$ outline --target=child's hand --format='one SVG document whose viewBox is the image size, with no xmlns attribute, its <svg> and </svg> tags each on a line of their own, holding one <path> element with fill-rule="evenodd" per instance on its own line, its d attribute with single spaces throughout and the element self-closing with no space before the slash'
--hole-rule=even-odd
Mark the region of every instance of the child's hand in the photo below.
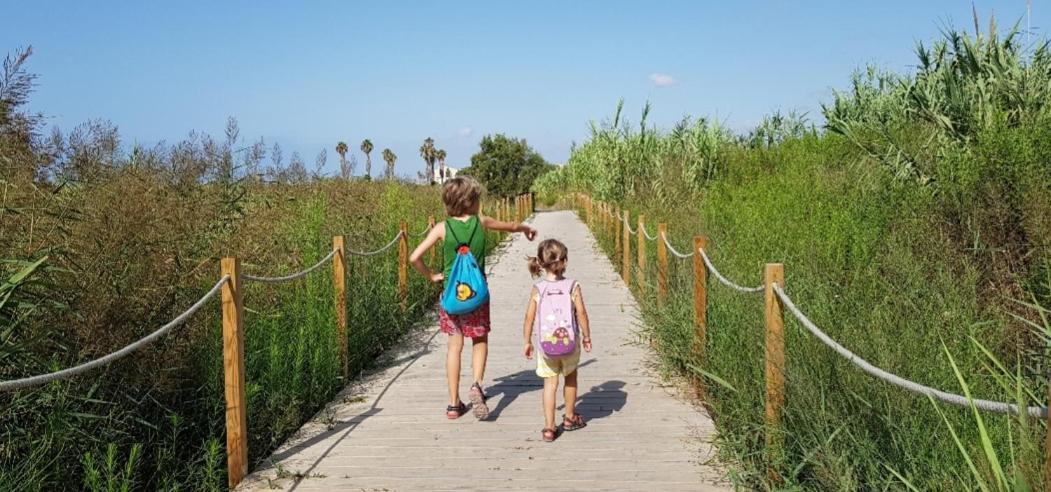
<svg viewBox="0 0 1051 492">
<path fill-rule="evenodd" d="M 585 351 L 586 352 L 590 353 L 592 348 L 592 343 L 590 337 L 584 337 L 582 343 L 583 347 Z"/>
<path fill-rule="evenodd" d="M 444 274 L 442 273 L 435 273 L 431 274 L 430 279 L 433 283 L 439 283 L 443 281 L 444 279 Z"/>
<path fill-rule="evenodd" d="M 533 241 L 537 234 L 537 230 L 529 225 L 522 224 L 524 236 L 530 241 Z"/>
<path fill-rule="evenodd" d="M 527 342 L 524 349 L 524 354 L 527 359 L 531 360 L 532 358 L 534 348 L 532 343 L 531 342 Z"/>
</svg>

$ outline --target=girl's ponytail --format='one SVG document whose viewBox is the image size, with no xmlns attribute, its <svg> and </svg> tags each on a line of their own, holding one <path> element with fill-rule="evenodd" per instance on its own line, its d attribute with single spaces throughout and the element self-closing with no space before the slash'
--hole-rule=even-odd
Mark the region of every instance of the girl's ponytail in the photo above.
<svg viewBox="0 0 1051 492">
<path fill-rule="evenodd" d="M 565 271 L 568 254 L 568 250 L 564 244 L 554 239 L 547 239 L 540 243 L 538 249 L 537 256 L 527 257 L 529 271 L 534 278 L 539 277 L 542 271 L 546 271 L 555 274 L 560 275 Z"/>
<path fill-rule="evenodd" d="M 538 258 L 538 257 L 533 256 L 531 257 L 527 257 L 527 262 L 529 271 L 532 277 L 536 278 L 540 276 L 542 269 L 542 267 Z"/>
</svg>

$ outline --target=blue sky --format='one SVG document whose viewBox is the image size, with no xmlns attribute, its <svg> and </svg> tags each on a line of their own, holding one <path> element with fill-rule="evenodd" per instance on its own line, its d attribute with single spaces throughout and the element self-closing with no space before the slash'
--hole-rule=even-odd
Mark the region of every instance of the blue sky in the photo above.
<svg viewBox="0 0 1051 492">
<path fill-rule="evenodd" d="M 388 146 L 398 154 L 398 173 L 412 175 L 423 166 L 416 149 L 427 135 L 448 151 L 450 166 L 466 165 L 482 135 L 501 132 L 526 139 L 551 162 L 564 162 L 572 142 L 586 139 L 589 121 L 609 117 L 618 99 L 625 98 L 627 115 L 635 122 L 646 99 L 653 103 L 652 122 L 667 128 L 684 115 L 715 117 L 743 131 L 774 110 L 802 110 L 817 116 L 820 101 L 828 100 L 832 88 L 844 88 L 853 69 L 868 64 L 904 71 L 912 69 L 914 42 L 932 40 L 945 25 L 971 28 L 971 1 L 788 2 L 758 1 L 367 2 L 73 2 L 12 0 L 3 10 L 0 48 L 7 52 L 31 43 L 36 51 L 29 68 L 41 76 L 31 108 L 49 115 L 49 122 L 67 131 L 87 119 L 105 118 L 118 125 L 126 144 L 181 140 L 191 129 L 221 135 L 227 116 L 237 117 L 244 137 L 282 143 L 286 158 L 296 149 L 310 165 L 321 148 L 328 148 L 330 171 L 336 170 L 335 141 L 346 140 L 356 152 L 362 138 L 369 137 L 379 151 Z M 993 10 L 1003 28 L 1026 16 L 1026 0 L 975 1 L 984 23 Z M 1033 0 L 1031 23 L 1039 38 L 1051 16 L 1050 0 Z"/>
</svg>

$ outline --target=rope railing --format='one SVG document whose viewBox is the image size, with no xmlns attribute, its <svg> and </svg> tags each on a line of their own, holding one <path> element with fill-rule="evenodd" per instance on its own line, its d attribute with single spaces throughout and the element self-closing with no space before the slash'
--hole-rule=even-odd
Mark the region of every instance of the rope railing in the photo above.
<svg viewBox="0 0 1051 492">
<path fill-rule="evenodd" d="M 966 407 L 972 404 L 978 409 L 987 411 L 1014 415 L 1018 415 L 1021 411 L 1016 404 L 981 399 L 969 398 L 962 395 L 946 392 L 903 378 L 873 365 L 844 347 L 820 329 L 796 306 L 792 300 L 777 283 L 773 283 L 772 289 L 791 314 L 812 334 L 828 347 L 863 371 L 876 378 L 905 390 L 924 395 L 949 404 Z M 1027 415 L 1034 417 L 1047 418 L 1047 407 L 1041 406 L 1030 406 L 1024 409 Z"/>
<path fill-rule="evenodd" d="M 644 223 L 640 226 L 642 231 L 645 238 L 650 241 L 654 241 L 658 238 L 656 236 L 652 236 L 647 230 Z"/>
<path fill-rule="evenodd" d="M 765 349 L 765 407 L 764 418 L 767 430 L 766 447 L 777 448 L 782 446 L 781 416 L 785 402 L 785 353 L 782 311 L 787 309 L 808 333 L 865 373 L 883 382 L 946 404 L 1002 414 L 1021 415 L 1044 419 L 1049 419 L 1048 407 L 974 398 L 937 389 L 902 377 L 875 366 L 843 346 L 822 330 L 799 309 L 784 290 L 784 266 L 775 262 L 764 265 L 763 284 L 755 287 L 744 286 L 731 281 L 716 268 L 706 251 L 707 237 L 694 236 L 692 252 L 684 253 L 676 249 L 668 236 L 666 224 L 660 223 L 658 235 L 664 241 L 657 244 L 657 305 L 661 307 L 667 298 L 668 252 L 680 259 L 693 259 L 693 275 L 694 338 L 692 348 L 695 358 L 703 361 L 706 357 L 707 336 L 708 274 L 712 275 L 720 284 L 743 293 L 766 293 L 764 299 Z M 611 221 L 587 222 L 614 241 L 613 254 L 620 257 L 621 277 L 627 285 L 645 296 L 650 282 L 647 267 L 646 240 L 655 240 L 647 231 L 643 213 L 638 215 L 638 228 L 632 228 L 628 210 Z M 587 195 L 578 195 L 576 205 L 589 213 L 596 205 Z M 694 380 L 699 396 L 704 397 L 708 391 L 703 376 L 695 375 Z M 1051 470 L 1051 450 L 1044 454 L 1047 468 Z M 598 210 L 610 210 L 610 204 L 597 202 Z M 1051 425 L 1048 425 L 1048 439 L 1051 440 Z"/>
<path fill-rule="evenodd" d="M 266 283 L 282 283 L 294 281 L 303 278 L 319 268 L 331 260 L 336 255 L 337 250 L 333 249 L 329 254 L 324 257 L 315 264 L 299 272 L 284 276 L 276 277 L 267 277 L 244 274 L 240 275 L 242 279 L 255 282 Z"/>
<path fill-rule="evenodd" d="M 693 251 L 689 254 L 684 254 L 678 251 L 672 244 L 668 239 L 667 234 L 661 232 L 661 237 L 668 249 L 672 254 L 678 258 L 683 259 L 688 259 L 694 256 Z"/>
<path fill-rule="evenodd" d="M 184 323 L 198 311 L 206 303 L 217 294 L 230 278 L 229 276 L 223 276 L 209 291 L 183 312 L 151 333 L 130 344 L 109 354 L 73 367 L 45 374 L 0 382 L 0 392 L 16 390 L 45 384 L 53 381 L 67 379 L 111 363 L 145 347 L 164 336 L 174 328 Z"/>
<path fill-rule="evenodd" d="M 410 235 L 406 221 L 402 221 L 398 232 L 388 243 L 373 251 L 353 251 L 345 249 L 345 236 L 333 236 L 333 249 L 315 264 L 301 271 L 286 276 L 270 277 L 240 273 L 241 263 L 236 257 L 223 257 L 220 262 L 220 279 L 208 292 L 185 311 L 150 334 L 114 352 L 94 360 L 69 368 L 45 374 L 0 382 L 0 392 L 21 389 L 75 376 L 113 362 L 156 341 L 187 320 L 202 308 L 204 304 L 221 292 L 222 300 L 222 342 L 227 438 L 226 449 L 229 487 L 234 489 L 247 473 L 248 465 L 246 409 L 247 405 L 245 378 L 243 281 L 267 283 L 283 283 L 300 279 L 316 271 L 327 263 L 332 263 L 333 283 L 333 299 L 336 315 L 335 321 L 343 381 L 349 377 L 346 301 L 347 272 L 345 255 L 366 256 L 379 255 L 398 245 L 397 296 L 403 313 L 408 313 L 408 269 L 409 259 L 408 240 L 410 236 L 422 237 L 432 230 L 435 218 L 429 217 L 428 227 L 421 233 Z M 527 194 L 496 202 L 496 216 L 503 220 L 521 221 L 534 211 L 533 197 Z M 430 249 L 430 261 L 434 265 L 437 249 L 433 244 Z"/>
<path fill-rule="evenodd" d="M 361 252 L 350 250 L 347 251 L 348 254 L 356 256 L 373 256 L 384 252 L 388 250 L 398 243 L 399 239 L 403 236 L 404 232 L 398 232 L 391 241 L 386 244 L 378 249 L 371 251 Z"/>
<path fill-rule="evenodd" d="M 625 228 L 629 233 L 629 234 L 634 235 L 637 233 L 637 229 L 632 228 L 630 222 L 628 221 L 627 216 L 624 216 L 622 220 Z"/>
<path fill-rule="evenodd" d="M 720 283 L 734 290 L 745 293 L 756 293 L 764 291 L 764 286 L 750 287 L 743 286 L 731 281 L 720 273 L 715 267 L 706 253 L 703 248 L 699 248 L 698 252 L 701 256 L 707 268 L 716 278 Z"/>
</svg>

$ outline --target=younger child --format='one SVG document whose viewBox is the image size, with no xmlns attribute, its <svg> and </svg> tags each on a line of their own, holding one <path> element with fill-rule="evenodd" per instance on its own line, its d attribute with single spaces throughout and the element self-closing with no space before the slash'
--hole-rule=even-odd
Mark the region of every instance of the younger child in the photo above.
<svg viewBox="0 0 1051 492">
<path fill-rule="evenodd" d="M 554 239 L 547 239 L 540 243 L 536 257 L 529 257 L 529 270 L 535 279 L 544 271 L 544 278 L 535 284 L 532 290 L 524 324 L 525 347 L 524 352 L 527 359 L 531 359 L 537 350 L 537 374 L 544 379 L 543 402 L 545 425 L 541 432 L 543 440 L 547 442 L 554 441 L 558 436 L 555 424 L 556 397 L 560 374 L 564 379 L 564 395 L 565 411 L 562 424 L 563 431 L 571 431 L 586 427 L 583 417 L 575 412 L 578 382 L 577 374 L 581 345 L 585 351 L 590 352 L 592 347 L 589 322 L 579 284 L 563 276 L 567 265 L 568 250 L 564 244 Z M 545 302 L 552 303 L 539 311 L 548 313 L 544 319 L 537 320 L 538 309 Z M 567 303 L 569 312 L 563 313 L 559 303 Z M 535 346 L 533 334 L 535 324 L 537 329 L 537 338 Z M 542 333 L 549 333 L 545 339 Z M 573 347 L 563 346 L 572 343 Z M 580 333 L 575 333 L 579 326 Z"/>
<path fill-rule="evenodd" d="M 467 246 L 476 259 L 480 270 L 484 272 L 486 241 L 483 229 L 524 233 L 529 240 L 533 240 L 537 231 L 528 225 L 502 222 L 480 214 L 482 186 L 471 177 L 456 177 L 446 181 L 442 187 L 442 199 L 449 217 L 441 225 L 434 227 L 412 253 L 409 260 L 417 271 L 433 282 L 442 282 L 450 273 L 460 247 Z M 481 384 L 484 377 L 487 355 L 487 342 L 490 329 L 490 308 L 487 302 L 474 311 L 460 315 L 450 315 L 439 305 L 440 330 L 448 335 L 446 368 L 449 398 L 446 416 L 450 419 L 457 419 L 467 412 L 467 408 L 459 396 L 460 372 L 461 357 L 465 336 L 472 340 L 472 365 L 474 381 L 469 393 L 475 417 L 481 420 L 488 417 L 489 411 Z M 432 272 L 422 261 L 423 255 L 441 239 L 444 268 L 442 273 Z"/>
</svg>

